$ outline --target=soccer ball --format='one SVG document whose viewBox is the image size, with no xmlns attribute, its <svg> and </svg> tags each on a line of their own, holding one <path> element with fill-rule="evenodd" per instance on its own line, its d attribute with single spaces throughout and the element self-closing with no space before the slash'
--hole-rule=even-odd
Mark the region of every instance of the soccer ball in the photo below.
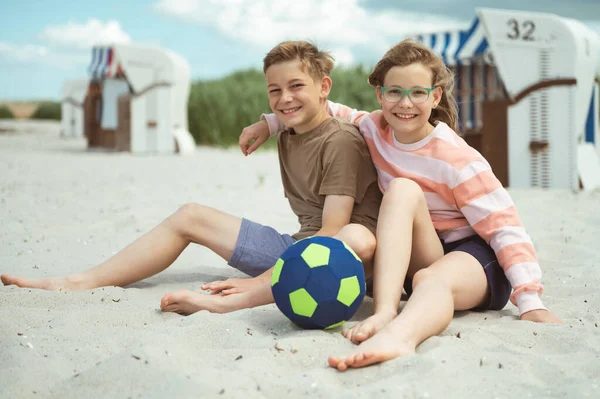
<svg viewBox="0 0 600 399">
<path fill-rule="evenodd" d="M 275 264 L 271 282 L 274 299 L 277 306 L 290 320 L 302 328 L 313 329 L 327 329 L 339 326 L 351 318 L 358 309 L 364 297 L 366 289 L 364 272 L 362 262 L 350 247 L 340 240 L 324 236 L 314 236 L 297 241 L 284 252 Z"/>
</svg>

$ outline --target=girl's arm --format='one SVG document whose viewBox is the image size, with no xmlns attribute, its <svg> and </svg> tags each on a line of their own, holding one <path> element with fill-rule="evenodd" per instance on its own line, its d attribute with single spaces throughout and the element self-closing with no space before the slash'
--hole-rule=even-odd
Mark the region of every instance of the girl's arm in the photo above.
<svg viewBox="0 0 600 399">
<path fill-rule="evenodd" d="M 511 296 L 511 302 L 518 307 L 520 316 L 530 311 L 546 309 L 539 298 L 544 289 L 540 282 L 542 275 L 533 244 L 522 223 L 516 208 L 511 198 L 493 173 L 488 163 L 484 160 L 472 162 L 461 171 L 453 190 L 454 197 L 457 205 L 473 228 L 492 248 L 497 256 L 498 260 L 514 290 Z"/>
<path fill-rule="evenodd" d="M 329 115 L 336 117 L 341 117 L 358 126 L 361 119 L 370 113 L 363 111 L 359 111 L 342 104 L 332 102 L 328 100 L 327 105 Z M 267 121 L 270 136 L 277 135 L 286 129 L 285 125 L 272 113 L 268 114 L 261 114 L 261 120 Z"/>
<path fill-rule="evenodd" d="M 285 125 L 272 113 L 268 114 L 262 114 L 260 121 L 243 129 L 239 139 L 239 146 L 244 155 L 248 155 L 252 153 L 270 137 L 278 134 L 286 129 Z M 335 103 L 328 101 L 327 104 L 328 108 L 328 112 L 331 116 L 343 118 L 358 126 L 361 119 L 370 113 L 363 111 L 359 111 L 341 104 Z"/>
</svg>

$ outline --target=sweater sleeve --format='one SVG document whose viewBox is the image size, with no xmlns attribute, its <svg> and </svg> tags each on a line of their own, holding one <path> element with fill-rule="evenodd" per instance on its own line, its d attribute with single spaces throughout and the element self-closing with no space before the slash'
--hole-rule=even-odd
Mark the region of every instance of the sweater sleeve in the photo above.
<svg viewBox="0 0 600 399">
<path fill-rule="evenodd" d="M 345 119 L 357 126 L 361 119 L 369 113 L 365 111 L 359 111 L 341 104 L 335 103 L 331 101 L 327 101 L 328 112 L 331 116 L 344 118 Z M 266 120 L 267 124 L 268 124 L 270 136 L 277 135 L 286 129 L 285 125 L 272 113 L 261 115 L 261 120 Z"/>
<path fill-rule="evenodd" d="M 477 234 L 481 236 L 493 249 L 499 262 L 514 290 L 511 296 L 511 302 L 518 307 L 520 315 L 532 310 L 545 309 L 540 298 L 544 288 L 540 282 L 542 275 L 533 244 L 521 221 L 516 208 L 509 194 L 495 176 L 486 160 L 473 161 L 461 170 L 454 185 L 453 194 L 457 205 Z"/>
</svg>

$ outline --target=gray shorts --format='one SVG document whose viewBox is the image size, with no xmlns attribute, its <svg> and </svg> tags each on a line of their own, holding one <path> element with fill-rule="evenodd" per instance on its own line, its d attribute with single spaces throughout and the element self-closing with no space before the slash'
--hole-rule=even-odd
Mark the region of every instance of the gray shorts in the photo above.
<svg viewBox="0 0 600 399">
<path fill-rule="evenodd" d="M 253 277 L 258 276 L 273 266 L 284 251 L 296 241 L 294 238 L 287 234 L 281 234 L 274 229 L 270 227 L 259 224 L 243 218 L 240 230 L 237 240 L 229 265 Z"/>
</svg>

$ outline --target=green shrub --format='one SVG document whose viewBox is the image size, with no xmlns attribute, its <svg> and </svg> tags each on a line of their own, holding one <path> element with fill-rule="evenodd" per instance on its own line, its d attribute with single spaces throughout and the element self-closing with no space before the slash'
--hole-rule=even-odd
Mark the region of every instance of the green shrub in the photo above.
<svg viewBox="0 0 600 399">
<path fill-rule="evenodd" d="M 220 79 L 196 81 L 192 84 L 188 106 L 189 129 L 198 144 L 207 145 L 227 146 L 236 145 L 240 134 L 243 128 L 259 120 L 261 114 L 270 112 L 264 77 L 262 71 L 251 69 L 233 73 Z M 378 108 L 374 89 L 367 83 L 368 72 L 362 65 L 351 68 L 340 68 L 335 70 L 332 75 L 333 85 L 330 99 L 357 109 L 371 111 Z M 273 146 L 276 140 L 269 140 L 269 146 Z"/>
<path fill-rule="evenodd" d="M 257 121 L 262 113 L 269 112 L 268 98 L 266 92 L 263 74 L 257 70 L 248 70 L 233 73 L 221 79 L 208 81 L 199 81 L 192 84 L 189 101 L 188 111 L 189 129 L 198 144 L 203 144 L 225 146 L 237 144 L 239 135 L 244 127 Z"/>
<path fill-rule="evenodd" d="M 0 119 L 14 119 L 14 115 L 8 106 L 4 105 L 0 105 Z"/>
<path fill-rule="evenodd" d="M 37 108 L 30 117 L 30 119 L 44 119 L 57 120 L 61 120 L 61 104 L 58 102 L 52 102 L 43 102 L 39 104 Z"/>
<path fill-rule="evenodd" d="M 370 112 L 380 108 L 376 96 L 375 90 L 367 81 L 370 72 L 364 66 L 360 65 L 352 68 L 340 68 L 334 69 L 331 76 L 333 83 L 331 93 L 329 97 L 332 101 L 343 104 L 356 109 Z"/>
</svg>

